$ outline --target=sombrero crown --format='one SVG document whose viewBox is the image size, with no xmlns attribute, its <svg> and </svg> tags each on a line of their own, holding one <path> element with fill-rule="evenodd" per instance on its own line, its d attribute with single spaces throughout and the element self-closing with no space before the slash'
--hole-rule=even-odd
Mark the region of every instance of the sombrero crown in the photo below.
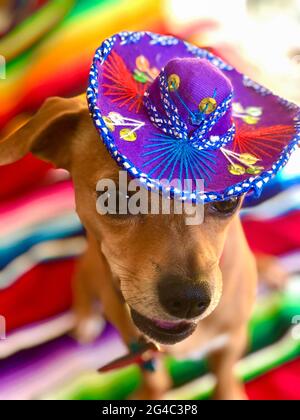
<svg viewBox="0 0 300 420">
<path fill-rule="evenodd" d="M 97 128 L 108 149 L 119 164 L 149 188 L 160 190 L 167 189 L 165 181 L 170 181 L 168 192 L 183 199 L 207 202 L 221 200 L 253 190 L 259 192 L 265 183 L 286 163 L 289 156 L 300 140 L 299 127 L 299 107 L 274 95 L 210 53 L 174 38 L 148 33 L 139 32 L 119 34 L 105 41 L 96 53 L 90 75 L 90 83 L 87 94 L 91 112 Z M 204 189 L 199 187 L 198 179 L 204 179 Z"/>
</svg>

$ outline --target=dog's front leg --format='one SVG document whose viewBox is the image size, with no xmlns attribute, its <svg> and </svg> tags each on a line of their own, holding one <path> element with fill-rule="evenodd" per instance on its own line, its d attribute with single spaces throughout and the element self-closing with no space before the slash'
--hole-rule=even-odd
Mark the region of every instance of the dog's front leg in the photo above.
<svg viewBox="0 0 300 420">
<path fill-rule="evenodd" d="M 209 362 L 211 370 L 216 375 L 216 385 L 214 393 L 214 399 L 219 400 L 243 400 L 248 399 L 242 383 L 236 376 L 234 372 L 235 365 L 242 356 L 247 346 L 247 330 L 245 326 L 243 326 L 231 334 L 228 342 L 225 347 L 213 353 L 209 357 Z"/>
<path fill-rule="evenodd" d="M 158 400 L 162 399 L 164 394 L 172 387 L 172 381 L 169 374 L 160 357 L 157 357 L 155 361 L 155 371 L 152 372 L 142 367 L 141 370 L 142 378 L 142 382 L 140 387 L 131 397 L 131 399 L 148 400 Z"/>
<path fill-rule="evenodd" d="M 99 252 L 95 243 L 91 237 L 88 242 L 88 247 L 85 253 L 79 262 L 77 271 L 74 280 L 74 306 L 78 321 L 77 331 L 79 331 L 79 339 L 86 341 L 84 326 L 89 324 L 93 310 L 95 300 L 100 301 L 105 318 L 116 328 L 125 344 L 130 348 L 133 342 L 141 341 L 141 334 L 134 325 L 132 321 L 126 305 L 121 296 L 114 285 L 111 271 L 103 254 Z M 136 399 L 158 399 L 171 387 L 171 381 L 159 357 L 155 361 L 156 367 L 154 373 L 141 367 L 142 379 L 142 383 L 140 388 L 132 397 Z"/>
</svg>

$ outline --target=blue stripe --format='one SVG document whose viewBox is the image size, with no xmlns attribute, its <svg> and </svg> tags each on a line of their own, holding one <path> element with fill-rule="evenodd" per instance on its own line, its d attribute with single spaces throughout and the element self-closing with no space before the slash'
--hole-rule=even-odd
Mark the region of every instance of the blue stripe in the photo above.
<svg viewBox="0 0 300 420">
<path fill-rule="evenodd" d="M 18 256 L 25 253 L 33 246 L 39 243 L 57 239 L 61 239 L 77 235 L 84 234 L 84 230 L 76 214 L 74 213 L 69 213 L 69 214 L 51 219 L 47 222 L 30 227 L 17 232 L 16 234 L 11 234 L 3 239 L 0 240 L 0 269 L 2 269 Z"/>
</svg>

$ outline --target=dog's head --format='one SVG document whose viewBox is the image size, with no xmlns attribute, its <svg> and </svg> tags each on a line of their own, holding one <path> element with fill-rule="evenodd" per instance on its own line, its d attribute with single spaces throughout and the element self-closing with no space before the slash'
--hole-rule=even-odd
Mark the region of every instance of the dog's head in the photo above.
<svg viewBox="0 0 300 420">
<path fill-rule="evenodd" d="M 240 201 L 236 198 L 223 202 L 206 205 L 204 211 L 204 222 L 199 225 L 186 225 L 185 214 L 175 214 L 141 215 L 99 214 L 96 209 L 97 196 L 96 185 L 100 179 L 107 178 L 118 181 L 119 167 L 109 155 L 96 132 L 84 101 L 78 98 L 68 99 L 53 98 L 46 101 L 40 110 L 27 124 L 0 143 L 0 164 L 10 163 L 31 152 L 38 156 L 70 171 L 74 182 L 77 211 L 88 233 L 96 239 L 99 250 L 105 257 L 120 290 L 131 311 L 133 321 L 142 332 L 161 343 L 173 344 L 182 340 L 193 332 L 199 320 L 209 315 L 215 308 L 220 300 L 222 288 L 222 278 L 219 266 L 228 227 L 240 207 Z"/>
</svg>

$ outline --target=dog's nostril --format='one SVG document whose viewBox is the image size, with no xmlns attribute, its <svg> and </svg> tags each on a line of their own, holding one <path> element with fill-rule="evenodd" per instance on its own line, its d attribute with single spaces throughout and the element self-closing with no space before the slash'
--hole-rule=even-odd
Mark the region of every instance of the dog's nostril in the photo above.
<svg viewBox="0 0 300 420">
<path fill-rule="evenodd" d="M 208 307 L 211 300 L 208 286 L 205 282 L 199 283 L 193 282 L 190 280 L 175 276 L 169 276 L 161 279 L 158 284 L 158 292 L 160 303 L 167 313 L 178 318 L 185 319 L 191 319 L 200 316 Z"/>
</svg>

